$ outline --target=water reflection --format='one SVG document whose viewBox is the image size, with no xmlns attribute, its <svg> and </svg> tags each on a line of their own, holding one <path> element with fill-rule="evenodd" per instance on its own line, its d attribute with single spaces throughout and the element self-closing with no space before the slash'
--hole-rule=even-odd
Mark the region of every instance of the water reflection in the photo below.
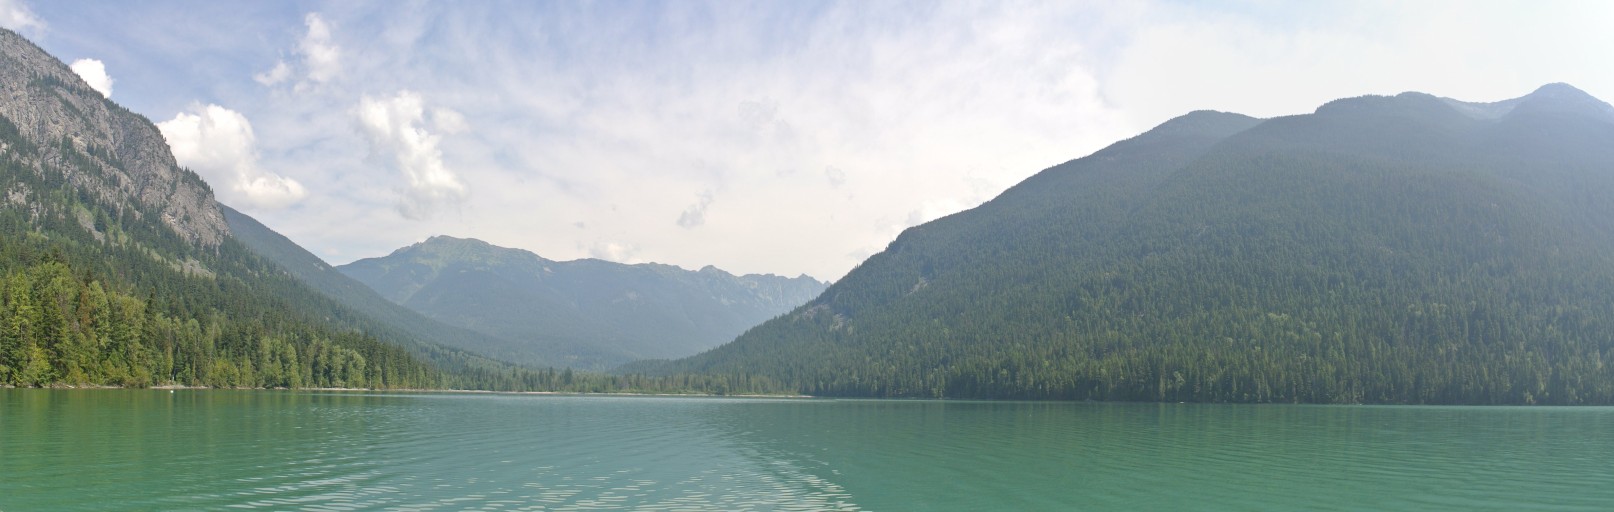
<svg viewBox="0 0 1614 512">
<path fill-rule="evenodd" d="M 898 401 L 764 400 L 194 391 L 0 390 L 0 510 L 206 509 L 591 510 L 989 510 L 1016 509 L 1104 510 L 1171 509 L 1214 510 L 1605 510 L 1614 500 L 1614 472 L 1605 463 L 1614 453 L 1614 409 L 1266 406 Z"/>
<path fill-rule="evenodd" d="M 726 408 L 711 428 L 747 442 L 762 459 L 793 460 L 815 474 L 838 483 L 861 505 L 873 510 L 1061 509 L 1066 510 L 1605 510 L 1614 500 L 1614 470 L 1601 463 L 1614 453 L 1614 408 L 1369 407 L 891 401 L 805 401 L 764 408 Z"/>
</svg>

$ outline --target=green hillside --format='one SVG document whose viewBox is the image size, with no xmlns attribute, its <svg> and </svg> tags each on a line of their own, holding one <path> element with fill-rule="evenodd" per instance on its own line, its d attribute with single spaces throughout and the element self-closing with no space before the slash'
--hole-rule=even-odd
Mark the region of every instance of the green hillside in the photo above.
<svg viewBox="0 0 1614 512">
<path fill-rule="evenodd" d="M 815 300 L 708 353 L 671 363 L 645 363 L 628 371 L 754 372 L 817 395 L 1184 401 L 1371 403 L 1614 403 L 1614 200 L 1614 114 L 1608 105 L 1566 85 L 1554 83 L 1518 100 L 1474 105 L 1417 93 L 1335 100 L 1311 114 L 1263 120 L 1198 111 L 1086 157 L 1043 171 L 980 207 L 910 229 Z"/>
</svg>

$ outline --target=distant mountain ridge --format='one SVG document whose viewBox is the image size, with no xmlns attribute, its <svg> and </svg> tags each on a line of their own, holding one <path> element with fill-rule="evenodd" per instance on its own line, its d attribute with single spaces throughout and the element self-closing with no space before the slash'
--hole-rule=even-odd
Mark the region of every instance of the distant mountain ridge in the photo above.
<svg viewBox="0 0 1614 512">
<path fill-rule="evenodd" d="M 376 323 L 369 330 L 382 331 L 389 339 L 410 339 L 418 343 L 439 344 L 464 350 L 474 354 L 526 365 L 565 366 L 569 359 L 580 355 L 553 352 L 544 347 L 518 343 L 435 321 L 385 299 L 365 285 L 343 274 L 313 254 L 249 216 L 225 205 L 220 205 L 234 238 L 256 253 L 278 264 L 297 279 L 324 295 Z M 462 360 L 468 356 L 455 356 Z"/>
<path fill-rule="evenodd" d="M 437 236 L 378 258 L 368 258 L 335 268 L 369 287 L 387 299 L 442 322 L 549 351 L 576 355 L 566 360 L 581 367 L 604 368 L 636 359 L 688 356 L 730 340 L 746 329 L 789 310 L 819 294 L 826 285 L 807 276 L 788 278 L 770 275 L 733 275 L 709 265 L 695 272 L 663 264 L 628 265 L 599 260 L 553 261 L 523 250 L 498 247 L 479 240 Z"/>
<path fill-rule="evenodd" d="M 1468 103 L 1417 93 L 1337 99 L 1308 114 L 1262 120 L 1215 112 L 1193 112 L 1088 156 L 1042 171 L 977 208 L 911 228 L 809 303 L 709 352 L 674 362 L 632 364 L 621 371 L 746 373 L 775 379 L 814 395 L 1182 401 L 1383 403 L 1614 403 L 1614 200 L 1614 107 L 1566 84 L 1549 84 L 1524 97 L 1493 103 Z"/>
</svg>

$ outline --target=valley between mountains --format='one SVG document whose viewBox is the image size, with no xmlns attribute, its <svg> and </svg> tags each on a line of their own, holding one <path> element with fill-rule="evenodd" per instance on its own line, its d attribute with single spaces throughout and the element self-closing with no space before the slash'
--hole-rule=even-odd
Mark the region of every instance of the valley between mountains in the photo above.
<svg viewBox="0 0 1614 512">
<path fill-rule="evenodd" d="M 1193 111 L 1094 153 L 1041 171 L 977 207 L 910 228 L 838 281 L 593 260 L 561 261 L 446 233 L 380 256 L 334 267 L 243 212 L 217 202 L 211 184 L 178 164 L 156 125 L 99 94 L 63 63 L 14 32 L 0 30 L 0 384 L 8 386 L 143 386 L 422 388 L 992 399 L 1435 404 L 1614 404 L 1614 154 L 1614 107 L 1568 84 L 1550 84 L 1510 101 L 1474 103 L 1417 92 L 1338 99 L 1306 114 L 1262 119 L 1227 112 Z"/>
</svg>

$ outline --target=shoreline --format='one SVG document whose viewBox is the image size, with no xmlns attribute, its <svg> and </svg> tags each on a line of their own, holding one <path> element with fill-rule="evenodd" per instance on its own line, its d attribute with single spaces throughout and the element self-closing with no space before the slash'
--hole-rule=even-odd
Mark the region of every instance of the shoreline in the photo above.
<svg viewBox="0 0 1614 512">
<path fill-rule="evenodd" d="M 1541 408 L 1614 407 L 1614 404 L 1506 404 L 1418 403 L 1315 403 L 1293 402 L 1159 402 L 1135 401 L 1061 400 L 978 399 L 894 397 L 829 397 L 795 394 L 790 395 L 678 393 L 600 392 L 539 391 L 506 391 L 463 389 L 425 389 L 409 388 L 387 389 L 360 388 L 263 388 L 190 386 L 173 384 L 144 387 L 129 387 L 102 385 L 76 385 L 56 384 L 40 387 L 0 384 L 0 390 L 15 389 L 76 390 L 271 391 L 340 393 L 370 393 L 473 394 L 604 397 L 708 398 L 824 400 L 925 401 L 1012 403 L 1144 404 L 1157 405 L 1223 405 L 1256 406 L 1399 407 L 1453 407 L 1498 408 L 1520 407 Z"/>
<path fill-rule="evenodd" d="M 531 391 L 516 391 L 457 389 L 398 388 L 390 389 L 364 388 L 335 388 L 329 387 L 301 388 L 216 387 L 169 384 L 145 387 L 130 387 L 111 385 L 75 385 L 58 383 L 39 387 L 20 387 L 9 385 L 0 385 L 0 389 L 104 390 L 182 390 L 211 391 L 215 390 L 234 391 L 336 392 L 343 393 L 363 392 L 380 393 L 421 393 L 530 395 L 553 396 L 612 396 L 635 397 L 681 397 L 714 398 L 780 399 L 811 399 L 820 397 L 799 394 L 785 395 L 747 394 L 671 393 L 609 392 Z"/>
</svg>

